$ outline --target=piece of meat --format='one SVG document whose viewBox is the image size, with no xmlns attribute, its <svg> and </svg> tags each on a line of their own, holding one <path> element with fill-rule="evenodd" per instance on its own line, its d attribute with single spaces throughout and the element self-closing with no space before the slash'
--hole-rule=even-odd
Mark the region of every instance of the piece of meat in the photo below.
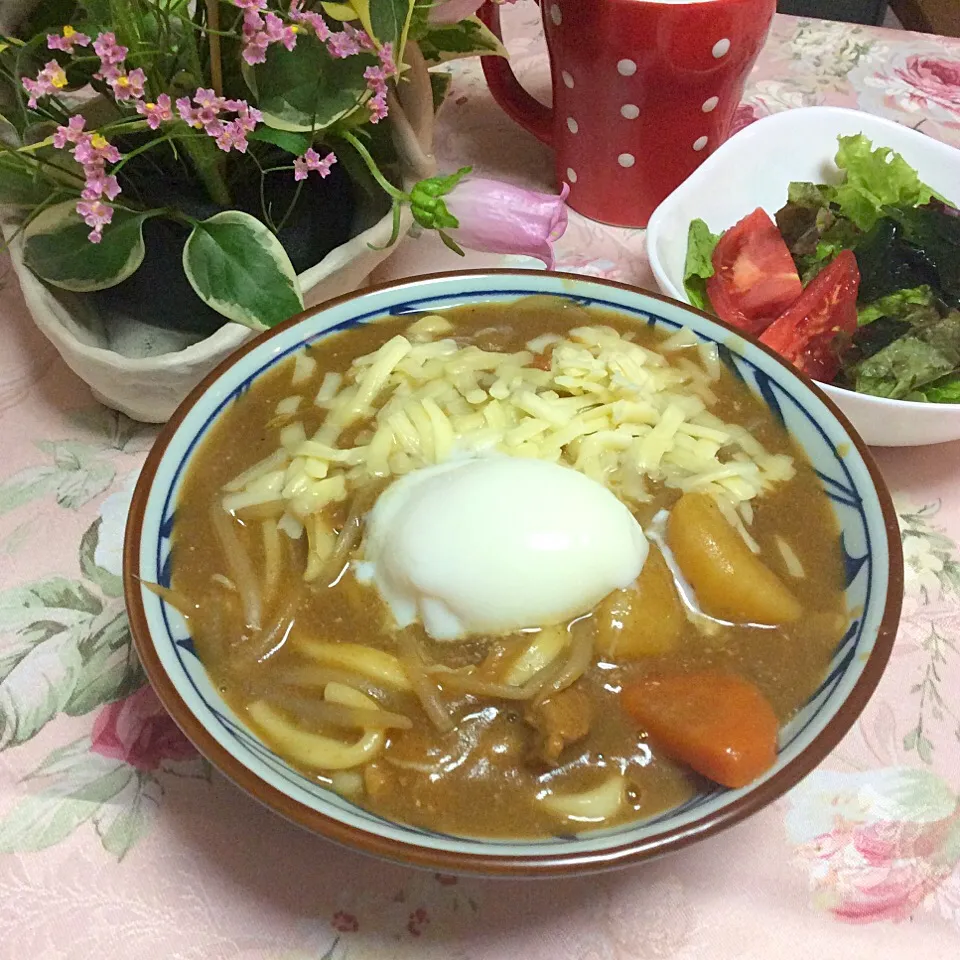
<svg viewBox="0 0 960 960">
<path fill-rule="evenodd" d="M 588 734 L 592 720 L 592 705 L 586 694 L 572 687 L 532 707 L 523 719 L 541 735 L 534 749 L 535 758 L 551 766 L 557 766 L 561 752 L 566 746 L 582 739 Z"/>
</svg>

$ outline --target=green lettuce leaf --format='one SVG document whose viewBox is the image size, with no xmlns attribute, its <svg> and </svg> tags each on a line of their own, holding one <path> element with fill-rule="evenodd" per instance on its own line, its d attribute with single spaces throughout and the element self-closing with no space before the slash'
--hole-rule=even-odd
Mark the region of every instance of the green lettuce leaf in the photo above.
<svg viewBox="0 0 960 960">
<path fill-rule="evenodd" d="M 706 223 L 699 218 L 691 222 L 688 233 L 688 245 L 684 271 L 684 287 L 691 304 L 702 310 L 714 312 L 706 289 L 706 280 L 715 275 L 711 257 L 721 236 L 712 233 Z"/>
<path fill-rule="evenodd" d="M 927 386 L 922 389 L 923 398 L 928 402 L 941 403 L 960 403 L 960 375 L 954 374 Z"/>
<path fill-rule="evenodd" d="M 916 171 L 898 154 L 888 147 L 873 148 L 871 141 L 860 133 L 856 136 L 840 137 L 836 163 L 846 174 L 844 181 L 834 189 L 834 201 L 839 207 L 841 215 L 853 221 L 861 230 L 870 231 L 880 218 L 883 207 L 911 208 L 927 204 L 935 195 L 931 188 L 922 183 Z"/>
<path fill-rule="evenodd" d="M 939 318 L 937 299 L 929 285 L 922 285 L 917 287 L 900 290 L 860 307 L 858 314 L 859 325 L 863 326 L 884 317 L 902 320 L 909 323 L 917 323 Z"/>
<path fill-rule="evenodd" d="M 895 341 L 859 364 L 851 372 L 855 389 L 859 392 L 894 399 L 924 399 L 923 389 L 950 375 L 960 372 L 960 312 L 954 311 L 942 319 L 913 329 L 910 333 Z"/>
</svg>

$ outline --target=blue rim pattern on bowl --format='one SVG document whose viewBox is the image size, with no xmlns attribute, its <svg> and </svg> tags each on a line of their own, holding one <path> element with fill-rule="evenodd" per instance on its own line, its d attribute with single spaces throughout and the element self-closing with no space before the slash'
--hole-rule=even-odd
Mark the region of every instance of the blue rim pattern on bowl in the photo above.
<svg viewBox="0 0 960 960">
<path fill-rule="evenodd" d="M 771 409 L 806 449 L 837 515 L 847 573 L 848 610 L 859 612 L 835 650 L 823 684 L 781 732 L 779 764 L 765 779 L 770 779 L 813 742 L 853 689 L 863 671 L 883 619 L 888 565 L 883 512 L 868 509 L 862 491 L 873 491 L 871 473 L 850 438 L 816 394 L 800 381 L 784 375 L 786 370 L 755 345 L 676 305 L 640 293 L 583 280 L 538 274 L 532 279 L 521 275 L 437 278 L 429 282 L 436 292 L 416 299 L 403 295 L 403 284 L 336 305 L 274 336 L 225 371 L 185 417 L 159 462 L 147 504 L 139 557 L 141 576 L 169 585 L 174 504 L 189 456 L 223 412 L 260 374 L 319 337 L 382 317 L 445 309 L 467 302 L 510 301 L 533 294 L 552 294 L 585 305 L 621 311 L 645 323 L 669 328 L 690 327 L 701 340 L 717 343 L 723 360 Z M 345 800 L 281 761 L 238 721 L 213 688 L 196 654 L 181 617 L 153 594 L 143 591 L 143 603 L 158 657 L 188 706 L 224 749 L 286 796 L 360 829 L 406 843 L 483 856 L 492 851 L 534 858 L 559 847 L 597 853 L 618 848 L 637 838 L 686 827 L 718 811 L 755 788 L 709 791 L 678 807 L 624 827 L 529 842 L 460 838 L 388 821 Z M 356 311 L 367 300 L 370 309 Z"/>
</svg>

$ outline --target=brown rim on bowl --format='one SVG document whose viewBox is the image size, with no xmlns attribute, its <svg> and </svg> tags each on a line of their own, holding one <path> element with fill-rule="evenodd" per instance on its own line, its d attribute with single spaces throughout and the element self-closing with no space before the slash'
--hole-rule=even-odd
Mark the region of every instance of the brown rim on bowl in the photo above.
<svg viewBox="0 0 960 960">
<path fill-rule="evenodd" d="M 214 766 L 255 798 L 289 820 L 342 845 L 415 866 L 442 871 L 506 877 L 552 877 L 576 875 L 629 865 L 674 851 L 742 821 L 785 793 L 814 769 L 846 735 L 873 694 L 891 654 L 900 617 L 903 589 L 903 562 L 899 526 L 889 492 L 870 453 L 846 417 L 818 385 L 794 369 L 767 347 L 745 336 L 808 387 L 846 430 L 869 471 L 883 515 L 890 564 L 885 606 L 875 645 L 853 689 L 833 718 L 803 752 L 778 773 L 736 801 L 689 824 L 605 850 L 578 853 L 550 852 L 528 856 L 466 853 L 438 850 L 381 836 L 344 823 L 312 809 L 265 782 L 219 744 L 187 706 L 161 664 L 146 620 L 139 577 L 139 548 L 148 496 L 159 464 L 175 431 L 203 394 L 237 360 L 282 331 L 330 307 L 379 291 L 434 280 L 499 275 L 544 277 L 543 271 L 497 269 L 438 273 L 379 284 L 328 301 L 291 318 L 248 342 L 217 366 L 190 393 L 158 435 L 138 479 L 125 532 L 123 564 L 124 593 L 133 640 L 148 677 L 162 703 L 183 732 Z M 575 282 L 587 282 L 639 294 L 699 315 L 743 338 L 744 334 L 720 320 L 679 301 L 607 279 L 554 273 Z"/>
</svg>

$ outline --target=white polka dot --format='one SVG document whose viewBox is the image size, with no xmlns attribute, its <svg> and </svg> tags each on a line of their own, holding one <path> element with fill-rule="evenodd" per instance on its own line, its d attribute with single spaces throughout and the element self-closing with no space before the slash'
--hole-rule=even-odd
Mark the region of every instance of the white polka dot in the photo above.
<svg viewBox="0 0 960 960">
<path fill-rule="evenodd" d="M 715 44 L 712 50 L 713 58 L 720 59 L 727 55 L 731 47 L 731 41 L 727 38 L 723 38 Z"/>
<path fill-rule="evenodd" d="M 623 153 L 618 156 L 618 163 L 625 168 L 631 168 L 635 163 L 635 156 L 629 153 Z"/>
<path fill-rule="evenodd" d="M 709 113 L 716 109 L 719 103 L 719 98 L 715 96 L 705 100 L 702 106 L 702 111 L 705 113 Z"/>
<path fill-rule="evenodd" d="M 560 26 L 562 22 L 562 12 L 559 6 L 554 2 L 550 7 L 550 16 L 552 21 L 556 26 Z"/>
<path fill-rule="evenodd" d="M 639 116 L 639 108 L 637 105 L 628 103 L 623 105 L 620 110 L 621 115 L 625 118 L 630 120 L 635 119 Z"/>
<path fill-rule="evenodd" d="M 617 64 L 617 69 L 620 74 L 624 76 L 631 76 L 635 74 L 637 69 L 637 66 L 635 62 L 629 59 L 621 59 Z"/>
<path fill-rule="evenodd" d="M 566 122 L 567 126 L 571 133 L 577 134 L 579 128 L 576 120 L 572 117 L 568 117 Z"/>
<path fill-rule="evenodd" d="M 707 146 L 708 142 L 708 136 L 702 136 L 695 141 L 693 145 L 693 149 L 698 152 L 702 151 Z"/>
<path fill-rule="evenodd" d="M 572 168 L 567 168 L 566 173 L 568 181 L 572 184 L 576 183 L 578 178 L 576 171 Z"/>
<path fill-rule="evenodd" d="M 564 85 L 571 90 L 574 86 L 574 80 L 571 74 L 566 71 L 562 71 L 561 75 Z"/>
</svg>

